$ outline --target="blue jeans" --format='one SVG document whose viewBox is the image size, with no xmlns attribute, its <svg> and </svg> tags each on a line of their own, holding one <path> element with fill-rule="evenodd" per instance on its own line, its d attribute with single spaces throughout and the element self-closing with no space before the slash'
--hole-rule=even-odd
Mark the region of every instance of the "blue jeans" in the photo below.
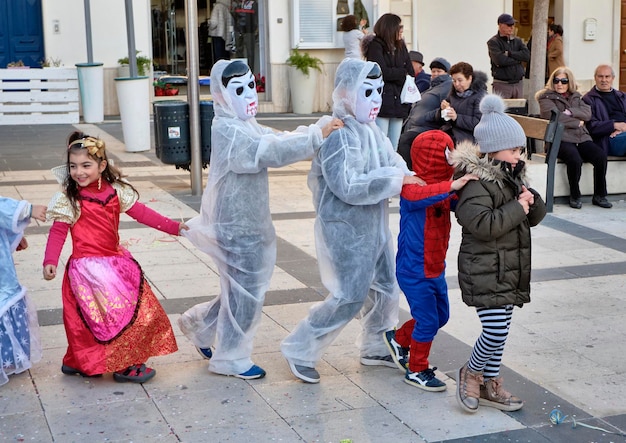
<svg viewBox="0 0 626 443">
<path fill-rule="evenodd" d="M 621 133 L 614 137 L 609 139 L 609 151 L 608 155 L 615 156 L 626 156 L 626 133 Z"/>
<path fill-rule="evenodd" d="M 393 149 L 397 151 L 398 144 L 402 128 L 403 119 L 399 118 L 385 118 L 377 117 L 375 121 L 376 124 L 389 139 L 390 139 Z"/>
</svg>

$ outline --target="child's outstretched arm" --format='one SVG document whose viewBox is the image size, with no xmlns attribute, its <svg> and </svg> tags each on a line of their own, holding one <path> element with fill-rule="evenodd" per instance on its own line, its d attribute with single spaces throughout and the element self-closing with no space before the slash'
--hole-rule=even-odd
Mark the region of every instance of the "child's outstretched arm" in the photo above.
<svg viewBox="0 0 626 443">
<path fill-rule="evenodd" d="M 160 214 L 147 206 L 139 202 L 135 202 L 131 208 L 125 212 L 134 219 L 143 224 L 169 234 L 172 235 L 180 235 L 181 231 L 189 229 L 184 222 L 177 222 Z"/>
<path fill-rule="evenodd" d="M 450 188 L 450 191 L 457 191 L 464 187 L 468 182 L 473 180 L 477 180 L 480 178 L 474 174 L 466 174 L 461 177 L 453 181 Z"/>
</svg>

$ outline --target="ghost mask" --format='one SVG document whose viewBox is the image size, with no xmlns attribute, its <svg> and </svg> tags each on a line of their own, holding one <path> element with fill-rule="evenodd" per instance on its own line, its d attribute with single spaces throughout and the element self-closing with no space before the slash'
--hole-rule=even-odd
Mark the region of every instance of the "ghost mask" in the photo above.
<svg viewBox="0 0 626 443">
<path fill-rule="evenodd" d="M 374 121 L 379 113 L 382 102 L 382 92 L 384 83 L 382 79 L 382 74 L 378 65 L 375 65 L 370 72 L 367 77 L 360 86 L 357 93 L 355 111 L 355 117 L 358 122 L 363 123 L 369 123 Z"/>
<path fill-rule="evenodd" d="M 239 119 L 245 121 L 256 116 L 258 104 L 258 97 L 256 89 L 255 79 L 248 66 L 241 62 L 234 62 L 225 68 L 222 77 L 222 83 L 225 87 L 224 94 L 228 96 L 233 111 Z"/>
</svg>

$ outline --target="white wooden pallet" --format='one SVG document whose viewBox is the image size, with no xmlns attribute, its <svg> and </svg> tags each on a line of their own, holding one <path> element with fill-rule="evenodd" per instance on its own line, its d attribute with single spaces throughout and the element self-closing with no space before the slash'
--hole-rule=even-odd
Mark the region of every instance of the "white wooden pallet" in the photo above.
<svg viewBox="0 0 626 443">
<path fill-rule="evenodd" d="M 10 69 L 0 69 L 0 125 L 45 124 L 73 124 L 79 122 L 79 89 L 77 72 L 76 68 Z"/>
</svg>

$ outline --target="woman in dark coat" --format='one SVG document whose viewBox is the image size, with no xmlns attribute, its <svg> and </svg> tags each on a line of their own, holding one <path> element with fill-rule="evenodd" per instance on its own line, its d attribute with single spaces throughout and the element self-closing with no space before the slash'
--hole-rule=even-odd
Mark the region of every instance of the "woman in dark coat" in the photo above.
<svg viewBox="0 0 626 443">
<path fill-rule="evenodd" d="M 375 61 L 382 69 L 384 83 L 381 109 L 376 119 L 376 123 L 390 140 L 394 149 L 397 149 L 403 121 L 408 117 L 411 105 L 401 103 L 400 96 L 407 75 L 415 76 L 410 57 L 402 36 L 403 28 L 400 17 L 394 14 L 388 13 L 381 16 L 374 26 L 374 36 L 364 38 L 362 44 L 363 53 L 368 61 Z"/>
<path fill-rule="evenodd" d="M 603 149 L 594 143 L 585 125 L 591 118 L 591 107 L 582 100 L 582 96 L 578 91 L 574 76 L 571 70 L 566 67 L 561 67 L 553 71 L 544 89 L 537 92 L 535 97 L 539 104 L 541 118 L 549 119 L 553 109 L 559 112 L 559 121 L 565 125 L 558 154 L 558 158 L 566 164 L 570 193 L 569 206 L 579 210 L 582 206 L 579 183 L 581 176 L 583 162 L 588 162 L 593 165 L 594 187 L 592 204 L 605 208 L 611 208 L 612 204 L 607 199 L 606 173 L 607 165 L 607 156 Z"/>
<path fill-rule="evenodd" d="M 438 116 L 440 123 L 444 125 L 441 129 L 449 133 L 457 144 L 465 140 L 473 142 L 474 138 L 473 134 L 475 126 L 479 123 L 482 114 L 479 108 L 480 101 L 487 94 L 487 75 L 479 71 L 474 71 L 472 66 L 465 62 L 459 62 L 451 67 L 449 72 L 452 78 L 452 87 L 446 100 L 442 101 Z"/>
</svg>

